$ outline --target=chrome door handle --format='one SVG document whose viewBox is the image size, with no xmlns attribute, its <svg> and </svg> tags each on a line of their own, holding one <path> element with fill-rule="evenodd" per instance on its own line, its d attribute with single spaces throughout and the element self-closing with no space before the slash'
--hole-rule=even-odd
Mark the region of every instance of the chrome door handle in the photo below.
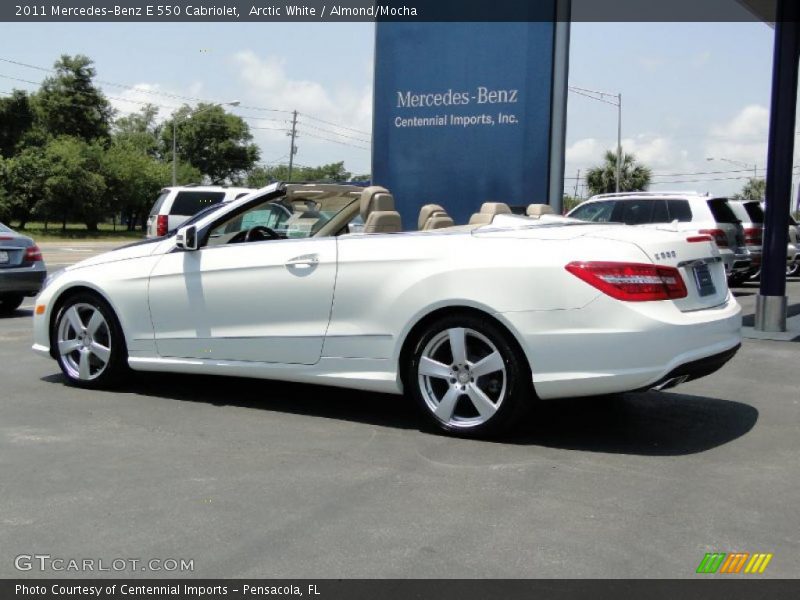
<svg viewBox="0 0 800 600">
<path fill-rule="evenodd" d="M 288 267 L 299 268 L 308 268 L 316 266 L 319 262 L 319 256 L 316 254 L 309 255 L 304 255 L 292 258 L 284 264 Z"/>
</svg>

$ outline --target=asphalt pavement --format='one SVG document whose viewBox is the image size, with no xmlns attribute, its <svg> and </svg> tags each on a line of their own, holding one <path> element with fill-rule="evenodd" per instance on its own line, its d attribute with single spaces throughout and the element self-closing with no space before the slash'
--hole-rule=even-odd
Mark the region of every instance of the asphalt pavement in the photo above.
<svg viewBox="0 0 800 600">
<path fill-rule="evenodd" d="M 766 552 L 775 555 L 762 577 L 797 577 L 800 572 L 800 406 L 796 371 L 800 355 L 797 343 L 745 339 L 741 352 L 719 373 L 668 391 L 547 402 L 512 437 L 496 442 L 459 440 L 423 431 L 414 409 L 401 397 L 286 383 L 210 377 L 143 374 L 120 392 L 86 391 L 65 385 L 55 362 L 32 355 L 29 307 L 0 322 L 0 577 L 87 576 L 330 578 L 373 577 L 597 577 L 692 578 L 705 552 Z M 14 557 L 38 553 L 66 559 L 181 559 L 193 561 L 193 571 L 154 572 L 129 569 L 102 573 L 17 571 Z M 753 312 L 755 285 L 736 290 L 746 312 Z M 790 282 L 790 310 L 800 312 L 800 281 Z M 66 244 L 52 256 L 69 254 Z"/>
</svg>

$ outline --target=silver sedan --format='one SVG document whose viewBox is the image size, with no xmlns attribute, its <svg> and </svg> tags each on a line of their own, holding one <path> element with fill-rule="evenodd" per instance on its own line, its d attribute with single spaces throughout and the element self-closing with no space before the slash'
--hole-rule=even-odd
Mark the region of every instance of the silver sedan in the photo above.
<svg viewBox="0 0 800 600">
<path fill-rule="evenodd" d="M 35 296 L 39 291 L 47 275 L 44 261 L 40 250 L 32 238 L 19 234 L 0 222 L 0 314 L 10 314 L 18 308 L 26 296 Z"/>
</svg>

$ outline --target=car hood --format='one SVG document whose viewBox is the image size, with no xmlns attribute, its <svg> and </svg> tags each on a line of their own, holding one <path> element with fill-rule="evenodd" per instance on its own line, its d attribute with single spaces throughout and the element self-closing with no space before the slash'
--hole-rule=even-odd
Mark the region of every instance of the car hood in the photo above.
<svg viewBox="0 0 800 600">
<path fill-rule="evenodd" d="M 129 260 L 164 252 L 168 248 L 172 248 L 173 244 L 171 239 L 156 238 L 152 240 L 146 240 L 127 245 L 98 255 L 81 261 L 64 269 L 67 271 L 116 262 L 125 260 Z"/>
</svg>

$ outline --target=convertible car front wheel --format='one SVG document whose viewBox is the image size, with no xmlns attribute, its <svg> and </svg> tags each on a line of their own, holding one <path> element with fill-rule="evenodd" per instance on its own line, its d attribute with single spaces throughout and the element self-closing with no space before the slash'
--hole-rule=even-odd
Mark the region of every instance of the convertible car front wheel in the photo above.
<svg viewBox="0 0 800 600">
<path fill-rule="evenodd" d="M 447 432 L 470 437 L 481 437 L 498 434 L 518 422 L 535 398 L 527 361 L 505 331 L 490 321 L 471 314 L 448 316 L 428 326 L 416 342 L 405 380 L 407 388 L 431 423 Z"/>
<path fill-rule="evenodd" d="M 94 388 L 111 387 L 121 382 L 128 371 L 127 362 L 127 353 L 121 328 L 111 307 L 101 298 L 89 293 L 82 293 L 69 297 L 61 307 L 54 322 L 51 336 L 60 368 L 70 382 L 81 387 Z"/>
</svg>

